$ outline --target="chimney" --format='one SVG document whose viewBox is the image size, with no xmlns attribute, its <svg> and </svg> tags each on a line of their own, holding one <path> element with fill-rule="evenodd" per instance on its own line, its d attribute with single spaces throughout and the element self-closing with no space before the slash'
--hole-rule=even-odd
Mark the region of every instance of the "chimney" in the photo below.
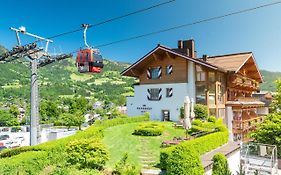
<svg viewBox="0 0 281 175">
<path fill-rule="evenodd" d="M 208 55 L 204 54 L 202 57 L 203 61 L 207 61 Z"/>
<path fill-rule="evenodd" d="M 191 40 L 179 40 L 178 43 L 178 48 L 176 49 L 175 50 L 180 52 L 192 58 L 196 58 L 195 43 L 193 39 L 189 39 Z"/>
<path fill-rule="evenodd" d="M 182 40 L 178 40 L 178 49 L 183 49 L 183 41 Z"/>
</svg>

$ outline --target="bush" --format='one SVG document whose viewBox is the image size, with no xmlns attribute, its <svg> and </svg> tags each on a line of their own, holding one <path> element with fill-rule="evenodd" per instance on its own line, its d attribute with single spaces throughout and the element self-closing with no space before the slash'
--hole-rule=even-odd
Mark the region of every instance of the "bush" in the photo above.
<svg viewBox="0 0 281 175">
<path fill-rule="evenodd" d="M 48 166 L 56 166 L 62 162 L 66 163 L 65 155 L 66 147 L 69 143 L 73 143 L 75 140 L 78 141 L 81 139 L 84 140 L 88 140 L 92 138 L 100 139 L 103 138 L 103 129 L 113 126 L 129 123 L 147 121 L 149 120 L 149 115 L 144 116 L 130 117 L 123 118 L 119 118 L 98 122 L 93 125 L 84 131 L 79 131 L 75 134 L 71 136 L 57 140 L 52 141 L 40 144 L 36 146 L 23 147 L 19 148 L 11 149 L 4 150 L 0 152 L 0 174 L 14 175 L 19 173 L 28 174 L 37 174 L 44 168 Z M 90 164 L 96 161 L 103 164 L 103 160 L 98 160 L 94 159 Z M 80 171 L 76 174 L 81 174 Z"/>
<path fill-rule="evenodd" d="M 146 122 L 148 123 L 143 123 L 137 126 L 134 131 L 133 133 L 134 135 L 149 136 L 158 136 L 163 134 L 164 129 L 164 125 L 159 123 L 153 122 Z"/>
<path fill-rule="evenodd" d="M 109 155 L 108 151 L 103 143 L 100 141 L 96 139 L 83 139 L 79 140 L 76 140 L 69 143 L 66 148 L 68 163 L 73 164 L 77 164 L 82 168 L 91 168 L 101 170 L 105 164 L 108 159 L 109 161 Z"/>
<path fill-rule="evenodd" d="M 162 148 L 160 152 L 160 165 L 161 169 L 166 169 L 168 166 L 167 158 L 168 160 L 172 155 L 173 150 L 178 149 L 178 147 L 185 147 L 188 149 L 192 149 L 200 155 L 201 155 L 210 151 L 228 142 L 228 133 L 227 128 L 226 130 L 224 126 L 224 129 L 218 132 L 213 133 L 197 138 L 193 140 L 181 142 L 181 143 L 175 146 L 170 147 L 166 148 Z"/>
<path fill-rule="evenodd" d="M 212 175 L 231 175 L 231 173 L 228 167 L 227 159 L 224 154 L 220 153 L 217 153 L 217 154 L 213 156 L 212 160 L 213 162 Z"/>
<path fill-rule="evenodd" d="M 204 172 L 204 170 L 198 153 L 194 150 L 184 146 L 185 145 L 180 145 L 175 149 L 173 150 L 167 160 L 167 173 L 170 175 L 196 175 L 202 175 Z"/>
<path fill-rule="evenodd" d="M 201 120 L 197 119 L 196 119 L 192 121 L 192 125 L 201 126 L 203 125 L 203 122 Z"/>
<path fill-rule="evenodd" d="M 208 107 L 205 105 L 199 104 L 195 104 L 194 108 L 195 118 L 201 119 L 202 120 L 206 120 L 208 116 Z"/>
<path fill-rule="evenodd" d="M 132 175 L 139 174 L 139 172 L 135 166 L 128 164 L 128 153 L 125 153 L 121 160 L 115 164 L 115 167 L 112 173 L 114 175 Z"/>
<path fill-rule="evenodd" d="M 216 117 L 214 116 L 209 116 L 207 119 L 208 123 L 209 122 L 215 123 L 216 121 Z"/>
</svg>

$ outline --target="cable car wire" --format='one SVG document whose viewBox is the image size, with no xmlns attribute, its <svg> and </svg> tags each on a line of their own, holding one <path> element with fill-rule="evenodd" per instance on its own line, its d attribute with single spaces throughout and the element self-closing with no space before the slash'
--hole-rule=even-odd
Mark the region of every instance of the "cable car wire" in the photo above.
<svg viewBox="0 0 281 175">
<path fill-rule="evenodd" d="M 88 28 L 94 27 L 107 23 L 117 20 L 133 15 L 147 11 L 164 5 L 167 4 L 171 3 L 177 0 L 168 0 L 170 1 L 166 1 L 158 4 L 153 5 L 149 7 L 132 12 L 116 17 L 109 19 L 106 20 L 95 24 L 90 24 Z M 62 33 L 49 37 L 47 37 L 47 39 L 51 39 L 66 35 L 78 32 L 79 31 L 85 30 L 82 28 L 78 28 L 80 29 L 77 29 L 70 31 Z"/>
<path fill-rule="evenodd" d="M 240 14 L 256 10 L 262 8 L 279 4 L 281 3 L 281 1 L 277 1 L 277 2 L 266 4 L 259 6 L 242 10 L 225 14 L 223 15 L 213 17 L 200 20 L 185 24 L 180 25 L 173 27 L 160 30 L 144 34 L 131 37 L 115 41 L 103 44 L 97 45 L 96 47 L 98 48 L 103 47 L 114 44 L 127 41 L 136 39 L 149 36 L 158 34 L 173 30 L 174 30 L 191 26 L 202 23 L 211 21 L 216 20 L 223 18 Z"/>
<path fill-rule="evenodd" d="M 134 36 L 127 38 L 111 42 L 103 44 L 98 45 L 95 47 L 99 48 L 115 44 L 119 43 L 136 39 L 149 36 L 158 34 L 186 27 L 188 27 L 206 22 L 212 21 L 220 19 L 227 17 L 236 15 L 249 12 L 252 11 L 267 7 L 280 4 L 281 2 L 281 1 L 277 1 L 277 2 L 270 3 L 258 6 L 251 8 L 249 8 L 233 12 L 222 15 L 212 17 L 196 21 L 189 23 L 176 26 L 169 28 L 163 29 L 156 31 L 140 35 Z M 75 50 L 75 51 L 69 53 L 74 53 L 78 51 L 79 50 Z"/>
</svg>

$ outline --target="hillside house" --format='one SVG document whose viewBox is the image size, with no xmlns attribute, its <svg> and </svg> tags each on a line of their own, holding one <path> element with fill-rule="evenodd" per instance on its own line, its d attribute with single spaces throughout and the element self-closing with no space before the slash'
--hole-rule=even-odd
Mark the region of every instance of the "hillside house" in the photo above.
<svg viewBox="0 0 281 175">
<path fill-rule="evenodd" d="M 149 111 L 152 120 L 164 120 L 179 121 L 180 109 L 184 102 L 184 97 L 188 96 L 198 103 L 207 105 L 209 110 L 209 114 L 223 119 L 229 128 L 231 139 L 236 140 L 246 139 L 246 134 L 250 131 L 255 128 L 255 124 L 263 120 L 263 117 L 258 114 L 257 109 L 264 106 L 264 103 L 252 97 L 252 93 L 259 90 L 259 83 L 262 83 L 262 77 L 255 60 L 253 53 L 249 52 L 215 56 L 209 56 L 205 55 L 201 58 L 197 58 L 194 40 L 179 40 L 177 48 L 169 48 L 163 45 L 159 45 L 121 73 L 124 76 L 134 77 L 139 79 L 139 84 L 134 86 L 135 93 L 133 97 L 127 97 L 127 111 L 129 116 L 139 115 Z"/>
</svg>

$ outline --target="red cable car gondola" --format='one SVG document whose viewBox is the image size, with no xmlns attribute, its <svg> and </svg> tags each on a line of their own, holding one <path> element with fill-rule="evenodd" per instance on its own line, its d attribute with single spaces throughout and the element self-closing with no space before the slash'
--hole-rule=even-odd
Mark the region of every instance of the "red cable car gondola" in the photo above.
<svg viewBox="0 0 281 175">
<path fill-rule="evenodd" d="M 85 49 L 80 49 L 77 54 L 76 63 L 77 68 L 80 73 L 99 73 L 101 72 L 104 65 L 102 55 L 100 54 L 98 49 L 94 49 L 90 47 L 89 46 L 86 41 L 86 33 L 87 29 L 89 26 L 89 24 L 82 24 L 82 26 L 84 29 L 84 40 L 86 47 Z"/>
</svg>

